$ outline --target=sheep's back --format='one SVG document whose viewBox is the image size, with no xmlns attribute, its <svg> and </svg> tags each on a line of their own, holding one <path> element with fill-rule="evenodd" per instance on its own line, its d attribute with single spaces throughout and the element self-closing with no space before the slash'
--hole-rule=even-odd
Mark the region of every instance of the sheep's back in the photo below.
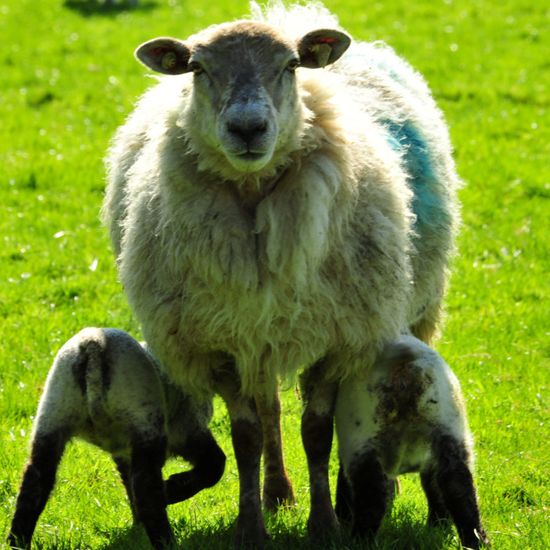
<svg viewBox="0 0 550 550">
<path fill-rule="evenodd" d="M 448 275 L 447 268 L 454 249 L 454 239 L 459 223 L 459 208 L 457 193 L 460 183 L 454 164 L 448 130 L 442 114 L 437 106 L 423 77 L 384 43 L 354 43 L 333 70 L 345 78 L 355 100 L 384 130 L 386 140 L 401 157 L 401 164 L 407 175 L 409 187 L 413 195 L 411 208 L 415 217 L 413 241 L 414 251 L 412 255 L 415 289 L 409 315 L 411 324 L 432 303 L 441 303 Z"/>
</svg>

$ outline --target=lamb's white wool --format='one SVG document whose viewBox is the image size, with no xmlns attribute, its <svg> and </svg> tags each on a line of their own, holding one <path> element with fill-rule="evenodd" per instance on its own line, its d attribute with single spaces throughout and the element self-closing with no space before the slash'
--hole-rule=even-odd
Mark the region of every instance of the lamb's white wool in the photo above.
<svg viewBox="0 0 550 550">
<path fill-rule="evenodd" d="M 192 431 L 206 431 L 212 412 L 211 405 L 193 406 L 191 399 L 178 388 L 169 383 L 159 369 L 160 365 L 145 345 L 141 345 L 126 333 L 116 329 L 85 328 L 65 343 L 58 352 L 47 378 L 44 391 L 40 401 L 33 429 L 33 438 L 64 429 L 72 435 L 81 437 L 112 453 L 125 456 L 129 455 L 133 438 L 139 435 L 142 439 L 168 437 L 170 445 L 174 448 L 181 447 Z M 182 426 L 175 430 L 167 430 L 166 424 L 176 412 Z"/>
<path fill-rule="evenodd" d="M 165 508 L 167 504 L 179 502 L 216 483 L 223 473 L 226 458 L 207 427 L 212 413 L 211 403 L 196 404 L 193 399 L 167 380 L 159 370 L 157 361 L 145 346 L 141 345 L 125 332 L 114 329 L 85 328 L 61 346 L 50 369 L 34 423 L 28 463 L 25 469 L 7 542 L 11 548 L 29 548 L 36 524 L 55 483 L 56 473 L 66 445 L 74 437 L 80 437 L 111 453 L 126 489 L 135 520 L 142 523 L 154 548 L 164 548 L 174 541 Z M 171 475 L 165 482 L 162 477 L 162 469 L 167 457 L 181 455 L 194 466 L 191 470 Z"/>
<path fill-rule="evenodd" d="M 422 470 L 434 460 L 432 441 L 435 432 L 443 433 L 464 444 L 468 457 L 468 466 L 473 467 L 472 439 L 468 428 L 465 408 L 459 382 L 450 368 L 440 355 L 419 340 L 410 336 L 403 336 L 390 344 L 377 360 L 373 367 L 356 378 L 352 377 L 342 383 L 339 389 L 336 411 L 336 425 L 339 443 L 339 453 L 342 463 L 348 465 L 352 464 L 355 458 L 367 449 L 375 448 L 379 455 L 385 472 L 391 479 L 408 472 Z"/>
<path fill-rule="evenodd" d="M 388 480 L 392 486 L 397 476 L 405 473 L 418 472 L 428 501 L 428 524 L 435 524 L 444 519 L 452 519 L 456 525 L 463 547 L 476 549 L 489 543 L 481 523 L 473 477 L 473 450 L 460 385 L 455 375 L 440 355 L 416 338 L 406 335 L 389 344 L 377 359 L 373 367 L 364 371 L 361 375 L 348 378 L 339 387 L 335 413 L 341 466 L 338 482 L 336 510 L 341 520 L 351 521 L 353 535 L 369 537 L 376 534 L 385 513 L 389 498 Z"/>
<path fill-rule="evenodd" d="M 253 20 L 212 27 L 179 45 L 192 62 L 207 63 L 207 69 L 164 78 L 145 94 L 114 139 L 108 158 L 109 181 L 103 212 L 118 258 L 120 276 L 132 306 L 142 324 L 145 337 L 173 379 L 201 395 L 211 392 L 211 372 L 232 356 L 236 361 L 245 393 L 251 393 L 260 383 L 273 386 L 277 380 L 325 356 L 327 375 L 339 380 L 363 367 L 407 325 L 423 337 L 430 338 L 438 318 L 457 217 L 456 193 L 457 181 L 446 128 L 422 78 L 387 47 L 354 42 L 342 58 L 325 69 L 298 68 L 295 77 L 283 71 L 277 90 L 268 85 L 300 47 L 300 38 L 315 28 L 338 28 L 336 18 L 318 4 L 285 8 L 275 2 L 263 13 L 253 5 Z M 269 125 L 258 145 L 262 156 L 240 166 L 229 150 L 239 141 L 220 122 L 232 108 L 233 79 L 246 64 L 249 82 L 257 83 L 257 106 L 246 116 L 264 112 Z M 209 78 L 224 90 L 217 105 L 210 100 L 203 81 Z M 215 44 L 230 40 L 222 55 Z M 258 40 L 258 47 L 246 48 L 247 40 Z"/>
</svg>

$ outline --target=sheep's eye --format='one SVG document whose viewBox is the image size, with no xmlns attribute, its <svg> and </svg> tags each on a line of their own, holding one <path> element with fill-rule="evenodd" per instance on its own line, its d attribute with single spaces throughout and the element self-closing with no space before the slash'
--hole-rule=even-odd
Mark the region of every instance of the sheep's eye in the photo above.
<svg viewBox="0 0 550 550">
<path fill-rule="evenodd" d="M 287 65 L 286 69 L 290 72 L 294 72 L 299 65 L 299 60 L 297 59 L 292 59 Z"/>
<path fill-rule="evenodd" d="M 205 72 L 203 68 L 199 63 L 195 62 L 191 62 L 190 64 L 189 62 L 189 68 L 191 72 L 195 75 L 199 75 Z"/>
</svg>

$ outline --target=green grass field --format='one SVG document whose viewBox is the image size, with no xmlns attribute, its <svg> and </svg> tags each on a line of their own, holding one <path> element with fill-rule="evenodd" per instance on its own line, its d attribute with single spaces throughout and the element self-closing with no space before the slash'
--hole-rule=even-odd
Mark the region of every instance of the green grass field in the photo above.
<svg viewBox="0 0 550 550">
<path fill-rule="evenodd" d="M 550 13 L 543 3 L 530 0 L 388 0 L 384 2 L 326 1 L 356 39 L 387 41 L 425 75 L 450 125 L 460 174 L 467 184 L 461 193 L 464 220 L 448 303 L 448 321 L 437 347 L 461 378 L 477 448 L 477 482 L 485 525 L 495 549 L 550 549 L 548 390 L 550 374 L 549 164 Z M 112 133 L 130 111 L 136 98 L 151 82 L 131 55 L 136 44 L 158 35 L 185 36 L 209 24 L 239 17 L 248 11 L 245 1 L 187 2 L 180 0 L 143 0 L 138 10 L 106 9 L 93 0 L 0 0 L 0 206 L 0 537 L 3 541 L 9 528 L 37 401 L 53 356 L 60 344 L 83 326 L 114 326 L 140 334 L 117 280 L 107 236 L 98 219 L 104 184 L 102 159 Z M 133 527 L 124 492 L 109 457 L 81 442 L 70 445 L 59 472 L 57 486 L 34 534 L 36 548 L 147 548 L 143 530 Z M 190 501 L 170 507 L 170 516 L 182 547 L 201 549 L 230 547 L 237 508 L 238 483 L 224 407 L 217 401 L 213 428 L 229 459 L 223 481 Z M 305 460 L 299 437 L 300 404 L 292 388 L 284 393 L 286 455 L 299 502 L 294 508 L 267 518 L 274 549 L 320 548 L 307 541 L 308 487 Z M 378 549 L 458 548 L 456 534 L 425 529 L 426 505 L 416 476 L 405 477 L 392 513 L 380 532 Z M 345 536 L 325 548 L 360 548 Z M 182 468 L 182 463 L 170 462 L 166 473 Z"/>
</svg>

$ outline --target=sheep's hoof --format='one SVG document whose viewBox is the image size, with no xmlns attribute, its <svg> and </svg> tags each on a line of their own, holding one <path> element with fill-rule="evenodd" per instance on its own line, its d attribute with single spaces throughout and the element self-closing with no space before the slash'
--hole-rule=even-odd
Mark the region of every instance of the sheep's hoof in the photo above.
<svg viewBox="0 0 550 550">
<path fill-rule="evenodd" d="M 275 512 L 282 507 L 289 507 L 295 505 L 295 499 L 292 485 L 289 479 L 286 477 L 268 478 L 267 477 L 264 483 L 263 496 L 263 507 L 269 512 Z"/>
<path fill-rule="evenodd" d="M 308 534 L 311 538 L 318 539 L 332 538 L 339 533 L 339 522 L 332 507 L 329 509 L 311 513 L 307 523 Z"/>
<path fill-rule="evenodd" d="M 260 549 L 264 547 L 266 541 L 270 538 L 261 519 L 257 520 L 250 518 L 243 518 L 239 517 L 237 521 L 235 536 L 235 546 L 239 548 L 249 548 Z"/>
</svg>

